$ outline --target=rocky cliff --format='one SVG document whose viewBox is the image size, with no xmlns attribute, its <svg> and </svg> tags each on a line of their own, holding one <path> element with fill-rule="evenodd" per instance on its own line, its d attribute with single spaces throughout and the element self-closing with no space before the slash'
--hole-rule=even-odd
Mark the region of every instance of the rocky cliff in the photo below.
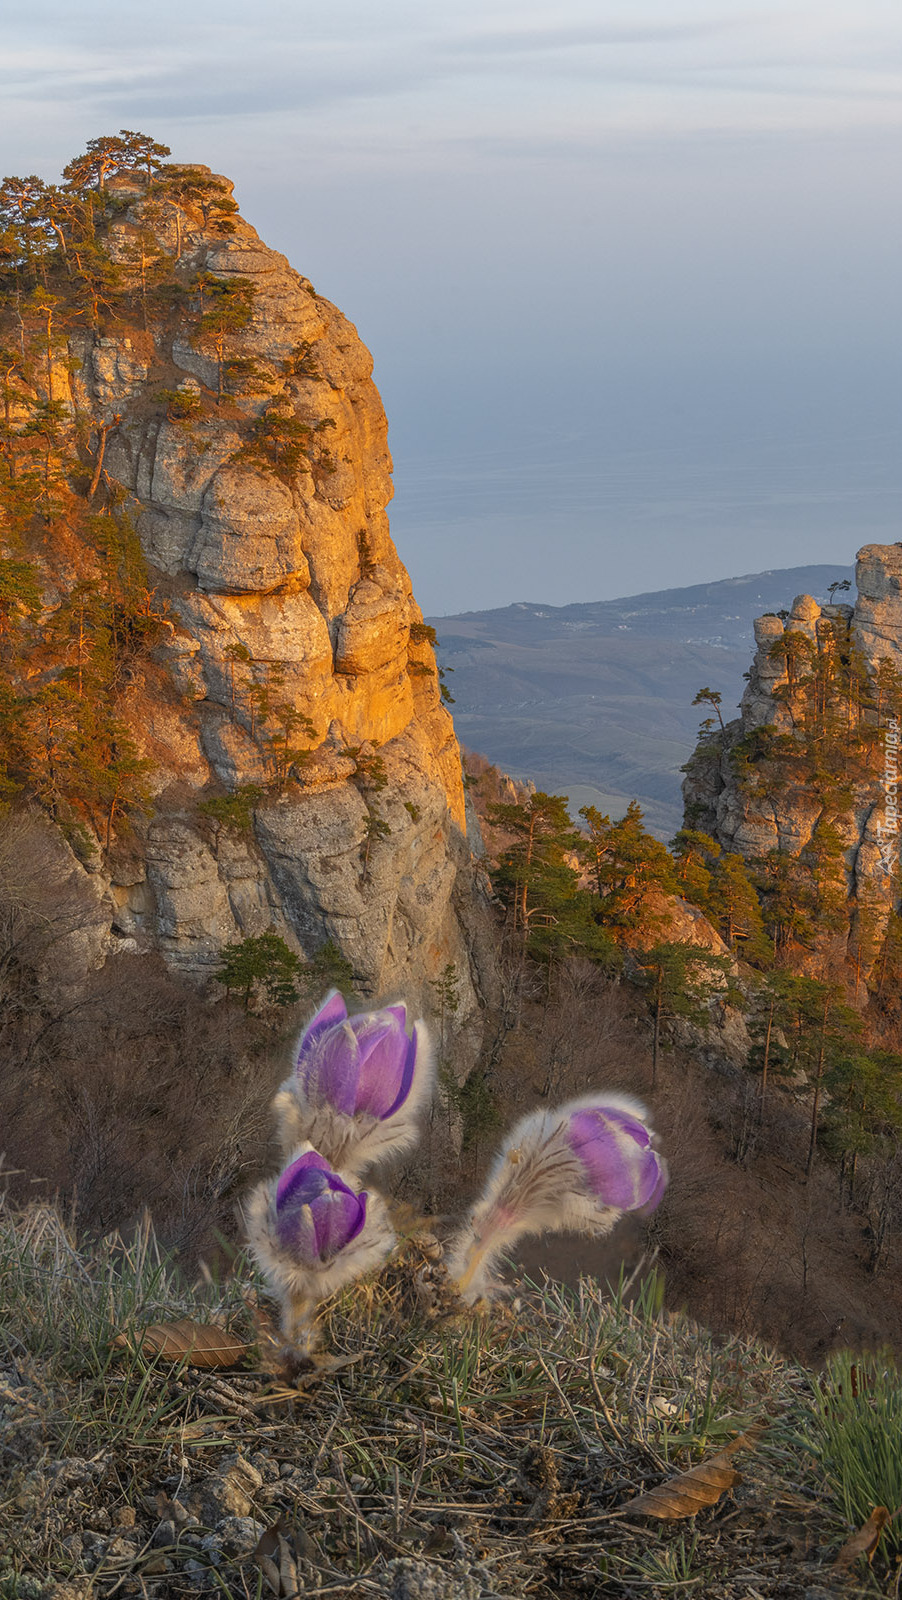
<svg viewBox="0 0 902 1600">
<path fill-rule="evenodd" d="M 899 907 L 900 883 L 895 793 L 898 722 L 902 707 L 902 545 L 867 545 L 857 555 L 855 604 L 820 605 L 809 595 L 797 596 L 788 610 L 760 617 L 755 624 L 756 651 L 738 719 L 704 737 L 689 766 L 684 788 L 687 825 L 708 831 L 725 850 L 736 852 L 757 867 L 759 888 L 769 899 L 784 898 L 776 917 L 790 943 L 807 914 L 822 958 L 831 947 L 833 956 L 855 964 L 857 978 L 867 979 L 878 959 L 892 912 Z"/>
<path fill-rule="evenodd" d="M 103 518 L 126 518 L 141 540 L 156 623 L 153 647 L 119 675 L 116 708 L 134 743 L 132 766 L 144 785 L 144 806 L 109 808 L 106 836 L 96 807 L 76 802 L 79 854 L 97 884 L 101 943 L 124 951 L 161 950 L 170 965 L 202 980 L 215 970 L 223 946 L 273 929 L 306 959 L 334 940 L 366 995 L 402 992 L 416 1002 L 450 961 L 457 969 L 464 1018 L 473 1017 L 488 965 L 484 896 L 468 845 L 459 748 L 441 694 L 430 637 L 391 539 L 386 508 L 392 492 L 386 421 L 372 377 L 372 360 L 353 326 L 238 215 L 229 183 L 200 166 L 149 177 L 116 173 L 91 194 L 91 243 L 100 289 L 84 287 L 74 225 L 52 223 L 63 245 L 50 265 L 59 283 L 43 353 L 38 332 L 13 397 L 11 460 L 38 412 L 55 416 L 54 451 L 68 440 L 84 470 L 77 491 L 92 516 L 90 539 L 103 540 Z M 89 551 L 56 535 L 38 565 L 45 638 L 80 586 L 99 582 Z M 69 644 L 60 675 L 78 670 L 78 696 L 84 701 L 80 648 Z M 60 317 L 59 298 L 75 283 L 82 310 Z"/>
</svg>

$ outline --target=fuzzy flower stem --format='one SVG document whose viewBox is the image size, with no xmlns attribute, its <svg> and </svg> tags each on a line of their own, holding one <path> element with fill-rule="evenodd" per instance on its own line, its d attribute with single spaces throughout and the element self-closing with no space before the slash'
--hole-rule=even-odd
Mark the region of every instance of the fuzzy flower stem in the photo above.
<svg viewBox="0 0 902 1600">
<path fill-rule="evenodd" d="M 468 1291 L 481 1270 L 488 1253 L 488 1247 L 484 1246 L 480 1249 L 475 1243 L 468 1256 L 468 1263 L 462 1275 L 457 1281 L 457 1288 L 462 1298 L 466 1298 Z"/>
</svg>

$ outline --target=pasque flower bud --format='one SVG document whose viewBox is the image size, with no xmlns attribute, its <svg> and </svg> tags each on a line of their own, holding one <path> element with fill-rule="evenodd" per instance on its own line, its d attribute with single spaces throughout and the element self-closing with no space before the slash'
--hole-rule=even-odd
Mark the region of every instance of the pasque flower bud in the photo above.
<svg viewBox="0 0 902 1600">
<path fill-rule="evenodd" d="M 652 1211 L 662 1198 L 667 1182 L 667 1165 L 655 1150 L 645 1108 L 631 1098 L 599 1092 L 553 1110 L 535 1112 L 521 1120 L 508 1135 L 491 1169 L 483 1194 L 450 1248 L 449 1271 L 463 1297 L 472 1301 L 486 1295 L 493 1259 L 524 1235 L 573 1230 L 597 1236 L 607 1234 L 625 1211 Z"/>
<path fill-rule="evenodd" d="M 408 1036 L 406 1006 L 397 1004 L 372 1012 L 349 1016 L 342 995 L 333 990 L 304 1030 L 297 1045 L 295 1069 L 276 1095 L 274 1103 L 283 1151 L 287 1156 L 302 1140 L 309 1140 L 332 1165 L 348 1175 L 355 1175 L 382 1158 L 409 1148 L 416 1141 L 419 1113 L 433 1086 L 432 1061 L 425 1024 L 418 1021 Z"/>
<path fill-rule="evenodd" d="M 322 1156 L 308 1145 L 299 1150 L 278 1176 L 257 1186 L 246 1203 L 246 1227 L 250 1249 L 270 1288 L 282 1304 L 282 1329 L 288 1339 L 304 1347 L 308 1342 L 318 1304 L 362 1274 L 382 1264 L 396 1241 L 381 1196 L 355 1192 L 330 1166 Z"/>
</svg>

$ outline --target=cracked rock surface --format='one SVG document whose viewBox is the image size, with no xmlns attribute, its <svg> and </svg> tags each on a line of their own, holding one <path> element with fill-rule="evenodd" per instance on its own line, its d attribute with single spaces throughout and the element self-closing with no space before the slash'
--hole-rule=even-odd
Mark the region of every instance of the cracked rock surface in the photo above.
<svg viewBox="0 0 902 1600">
<path fill-rule="evenodd" d="M 390 538 L 387 510 L 392 491 L 386 420 L 371 374 L 372 360 L 353 326 L 237 214 L 226 237 L 187 206 L 176 237 L 173 220 L 127 190 L 108 248 L 124 264 L 148 229 L 167 253 L 182 299 L 112 337 L 70 339 L 70 404 L 78 427 L 109 426 L 103 467 L 108 481 L 126 493 L 156 588 L 168 601 L 168 625 L 151 674 L 134 687 L 134 730 L 140 754 L 152 762 L 153 812 L 143 831 L 143 861 L 104 867 L 113 949 L 159 949 L 169 965 L 202 982 L 216 970 L 222 945 L 275 930 L 305 959 L 331 939 L 352 963 L 359 991 L 375 996 L 401 991 L 416 1006 L 449 961 L 458 971 L 463 1029 L 476 1018 L 487 943 L 478 930 L 488 914 L 470 849 L 458 743 L 441 695 L 433 653 L 408 576 Z M 251 285 L 250 317 L 218 350 L 198 330 L 198 276 Z M 243 834 L 202 816 L 198 804 L 252 785 L 261 793 Z M 274 466 L 255 446 L 261 427 L 297 445 L 288 466 Z"/>
</svg>

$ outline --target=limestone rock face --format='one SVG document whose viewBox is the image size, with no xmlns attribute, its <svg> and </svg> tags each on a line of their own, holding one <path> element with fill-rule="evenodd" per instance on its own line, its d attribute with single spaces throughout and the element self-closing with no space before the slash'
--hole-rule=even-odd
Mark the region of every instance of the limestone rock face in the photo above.
<svg viewBox="0 0 902 1600">
<path fill-rule="evenodd" d="M 801 737 L 797 679 L 830 650 L 858 653 L 873 680 L 883 660 L 902 670 L 902 545 L 868 545 L 858 552 L 856 574 L 858 594 L 855 605 L 820 605 L 809 595 L 796 596 L 788 613 L 761 616 L 755 623 L 756 651 L 741 704 L 741 717 L 728 725 L 724 735 L 698 748 L 684 784 L 687 824 L 709 832 L 725 849 L 762 863 L 772 852 L 799 859 L 815 842 L 818 829 L 828 825 L 841 850 L 841 868 L 848 911 L 844 938 L 847 949 L 856 949 L 856 965 L 865 978 L 891 911 L 898 903 L 898 872 L 883 870 L 887 854 L 885 823 L 886 796 L 878 759 L 866 774 L 850 761 L 847 781 L 836 781 L 833 794 L 803 776 L 773 794 L 756 774 L 755 735 L 780 736 L 790 744 Z"/>
<path fill-rule="evenodd" d="M 479 988 L 490 982 L 489 940 L 478 931 L 488 915 L 469 847 L 459 749 L 440 695 L 433 654 L 407 575 L 391 541 L 386 510 L 392 490 L 385 415 L 371 377 L 372 361 L 352 325 L 237 214 L 223 230 L 189 205 L 153 209 L 137 185 L 121 186 L 109 251 L 121 264 L 135 260 L 134 241 L 152 235 L 168 257 L 180 294 L 115 338 L 78 334 L 70 343 L 71 405 L 84 430 L 108 425 L 103 471 L 127 493 L 152 575 L 168 600 L 167 633 L 156 654 L 160 681 L 135 686 L 134 729 L 141 754 L 152 759 L 153 812 L 143 829 L 143 866 L 109 867 L 107 889 L 117 935 L 135 949 L 157 946 L 171 965 L 202 980 L 215 971 L 224 944 L 274 929 L 307 959 L 332 939 L 352 963 L 361 992 L 424 1003 L 430 982 L 452 961 L 460 982 L 464 1026 L 477 1014 Z M 222 337 L 203 331 L 211 280 L 216 291 L 242 290 L 249 314 Z M 231 827 L 201 812 L 202 803 L 253 785 L 252 827 Z"/>
<path fill-rule="evenodd" d="M 735 964 L 731 951 L 713 925 L 700 909 L 678 895 L 658 893 L 649 897 L 648 906 L 651 915 L 655 918 L 659 942 L 670 941 L 692 945 Z"/>
<path fill-rule="evenodd" d="M 219 468 L 205 492 L 199 529 L 188 555 L 188 564 L 195 574 L 201 590 L 237 594 L 278 590 L 292 577 L 306 589 L 311 578 L 301 542 L 300 525 L 290 489 L 271 476 L 236 466 Z"/>
<path fill-rule="evenodd" d="M 882 657 L 890 657 L 897 669 L 902 669 L 902 545 L 881 546 L 869 545 L 857 552 L 856 579 L 858 598 L 855 609 L 856 632 L 862 648 L 869 660 L 878 660 Z"/>
</svg>

